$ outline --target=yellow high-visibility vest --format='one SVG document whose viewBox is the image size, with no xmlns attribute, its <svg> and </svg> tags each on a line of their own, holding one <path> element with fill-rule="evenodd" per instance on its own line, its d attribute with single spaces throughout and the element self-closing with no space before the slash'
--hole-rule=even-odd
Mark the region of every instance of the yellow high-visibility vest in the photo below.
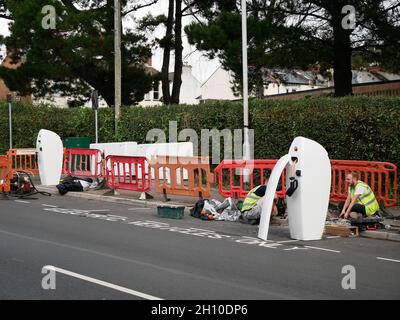
<svg viewBox="0 0 400 320">
<path fill-rule="evenodd" d="M 255 194 L 256 190 L 262 186 L 257 186 L 250 191 L 244 201 L 243 204 L 241 211 L 243 212 L 248 211 L 255 207 L 257 203 L 262 197 L 259 196 Z"/>
<path fill-rule="evenodd" d="M 367 190 L 362 194 L 360 195 L 358 199 L 358 203 L 365 206 L 367 216 L 371 216 L 376 213 L 379 209 L 379 204 L 370 186 L 365 183 L 359 180 L 355 187 L 350 187 L 350 193 L 351 199 L 353 199 L 355 191 L 358 186 L 362 186 Z"/>
</svg>

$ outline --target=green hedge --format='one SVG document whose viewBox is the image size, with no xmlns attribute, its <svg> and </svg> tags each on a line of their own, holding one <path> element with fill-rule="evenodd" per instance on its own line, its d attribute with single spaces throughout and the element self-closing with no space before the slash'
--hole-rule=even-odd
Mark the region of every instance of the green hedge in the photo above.
<svg viewBox="0 0 400 320">
<path fill-rule="evenodd" d="M 255 131 L 255 157 L 260 159 L 277 158 L 286 153 L 294 137 L 301 135 L 317 141 L 327 149 L 331 158 L 340 159 L 356 159 L 394 162 L 398 167 L 400 163 L 400 98 L 372 97 L 350 97 L 346 98 L 312 98 L 294 101 L 255 100 L 251 102 L 250 109 L 251 126 Z M 99 134 L 101 142 L 120 141 L 130 141 L 145 142 L 146 133 L 152 128 L 164 129 L 168 137 L 168 122 L 174 120 L 178 122 L 178 130 L 189 128 L 195 129 L 199 135 L 202 128 L 211 129 L 241 129 L 243 120 L 241 103 L 223 102 L 216 102 L 203 105 L 191 106 L 185 105 L 163 106 L 150 108 L 132 107 L 123 109 L 118 138 L 114 136 L 113 109 L 100 109 L 99 114 L 100 130 Z M 60 109 L 47 106 L 35 106 L 27 104 L 15 104 L 13 108 L 14 140 L 14 147 L 34 147 L 38 131 L 43 128 L 57 132 L 63 138 L 74 136 L 90 136 L 94 141 L 94 115 L 92 110 L 84 108 Z M 0 107 L 0 153 L 4 153 L 8 147 L 8 107 L 3 103 Z"/>
</svg>

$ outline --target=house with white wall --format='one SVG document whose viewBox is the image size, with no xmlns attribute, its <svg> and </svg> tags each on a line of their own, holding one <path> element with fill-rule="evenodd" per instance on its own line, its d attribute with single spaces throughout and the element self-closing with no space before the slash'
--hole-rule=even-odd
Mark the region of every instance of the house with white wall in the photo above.
<svg viewBox="0 0 400 320">
<path fill-rule="evenodd" d="M 221 65 L 212 74 L 201 86 L 201 94 L 198 98 L 199 101 L 216 100 L 234 100 L 239 98 L 235 95 L 232 89 L 233 84 L 234 80 L 232 72 L 224 70 Z"/>
<path fill-rule="evenodd" d="M 182 83 L 180 93 L 180 99 L 179 97 L 180 104 L 198 104 L 199 102 L 198 98 L 201 94 L 201 84 L 199 80 L 193 75 L 192 70 L 192 66 L 184 64 L 182 70 Z M 160 80 L 159 83 L 154 86 L 153 90 L 152 90 L 146 94 L 143 101 L 139 102 L 139 105 L 146 107 L 153 106 L 162 105 L 162 84 Z M 174 72 L 170 72 L 168 76 L 169 80 L 170 92 L 172 93 L 174 74 Z"/>
<path fill-rule="evenodd" d="M 327 87 L 330 81 L 321 75 L 313 71 L 290 70 L 280 69 L 264 69 L 264 82 L 266 83 L 264 87 L 264 96 L 279 94 L 316 89 Z M 220 65 L 216 70 L 201 86 L 201 95 L 198 101 L 203 102 L 213 100 L 235 100 L 241 98 L 237 94 L 236 96 L 232 88 L 234 81 L 233 72 L 225 70 Z"/>
</svg>

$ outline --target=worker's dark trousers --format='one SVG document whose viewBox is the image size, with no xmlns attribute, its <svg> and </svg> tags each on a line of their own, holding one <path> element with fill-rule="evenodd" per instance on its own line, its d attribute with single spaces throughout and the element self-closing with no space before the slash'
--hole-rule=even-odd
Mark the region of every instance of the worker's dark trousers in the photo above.
<svg viewBox="0 0 400 320">
<path fill-rule="evenodd" d="M 364 216 L 366 216 L 366 213 L 365 206 L 360 204 L 355 204 L 350 211 L 351 212 L 361 213 Z M 338 207 L 340 212 L 342 212 L 345 202 L 339 202 Z"/>
</svg>

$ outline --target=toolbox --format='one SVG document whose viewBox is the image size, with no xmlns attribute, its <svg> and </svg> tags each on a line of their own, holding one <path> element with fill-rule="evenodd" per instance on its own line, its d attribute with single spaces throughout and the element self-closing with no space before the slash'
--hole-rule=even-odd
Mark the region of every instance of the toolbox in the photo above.
<svg viewBox="0 0 400 320">
<path fill-rule="evenodd" d="M 184 215 L 185 206 L 161 205 L 163 206 L 157 206 L 157 213 L 159 217 L 173 219 L 183 219 Z"/>
</svg>

